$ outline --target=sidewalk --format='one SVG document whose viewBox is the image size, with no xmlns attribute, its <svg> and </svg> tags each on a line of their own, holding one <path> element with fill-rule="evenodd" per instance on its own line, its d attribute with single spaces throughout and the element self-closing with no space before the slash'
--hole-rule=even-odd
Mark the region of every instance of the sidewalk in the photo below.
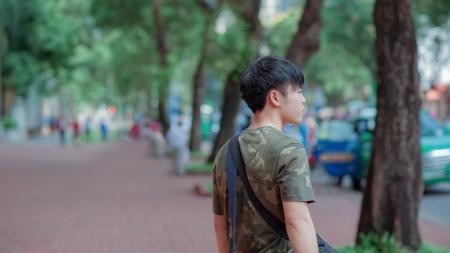
<svg viewBox="0 0 450 253">
<path fill-rule="evenodd" d="M 354 243 L 360 214 L 360 208 L 362 197 L 361 193 L 336 187 L 328 183 L 317 182 L 313 185 L 316 193 L 316 203 L 311 205 L 311 212 L 317 231 L 334 245 L 341 246 Z M 422 237 L 422 241 L 445 247 L 450 248 L 450 230 L 443 226 L 423 220 L 420 220 L 419 226 Z"/>
<path fill-rule="evenodd" d="M 39 144 L 0 146 L 0 253 L 95 253 L 194 252 L 215 252 L 215 242 L 212 222 L 211 199 L 207 197 L 199 197 L 193 194 L 193 184 L 208 180 L 209 176 L 188 176 L 178 177 L 170 174 L 170 162 L 166 159 L 152 159 L 148 157 L 145 143 L 122 143 L 117 144 L 93 145 L 76 148 L 72 146 L 61 147 L 57 146 Z M 318 231 L 334 245 L 345 245 L 353 242 L 358 218 L 360 197 L 357 193 L 343 194 L 340 189 L 330 188 L 327 184 L 315 183 L 317 199 L 311 211 Z M 450 231 L 431 223 L 421 222 L 422 238 L 438 245 L 450 247 Z"/>
<path fill-rule="evenodd" d="M 210 199 L 194 196 L 192 188 L 195 182 L 206 179 L 205 177 L 176 177 L 169 174 L 169 161 L 148 158 L 144 143 L 123 143 L 117 144 L 83 146 L 79 149 L 72 146 L 64 147 L 32 144 L 24 145 L 0 146 L 0 253 L 113 253 L 176 252 L 214 252 L 214 239 Z"/>
</svg>

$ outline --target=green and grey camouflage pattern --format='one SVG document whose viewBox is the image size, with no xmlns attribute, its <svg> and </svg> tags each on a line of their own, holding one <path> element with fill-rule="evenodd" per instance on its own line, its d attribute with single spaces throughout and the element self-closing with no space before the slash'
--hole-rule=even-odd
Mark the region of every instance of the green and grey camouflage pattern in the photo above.
<svg viewBox="0 0 450 253">
<path fill-rule="evenodd" d="M 311 182 L 308 161 L 305 149 L 297 140 L 283 133 L 272 127 L 268 126 L 259 128 L 245 130 L 238 138 L 250 185 L 260 201 L 266 208 L 280 220 L 284 221 L 282 201 L 314 202 L 315 199 Z M 265 252 L 269 253 L 282 252 L 293 252 L 289 242 L 278 235 L 261 217 L 248 198 L 241 181 L 237 179 L 237 236 L 238 252 Z M 228 211 L 227 192 L 226 154 L 228 146 L 228 141 L 219 151 L 214 162 L 213 191 L 213 210 L 215 214 L 223 215 L 227 218 L 228 232 L 230 236 L 230 219 Z"/>
</svg>

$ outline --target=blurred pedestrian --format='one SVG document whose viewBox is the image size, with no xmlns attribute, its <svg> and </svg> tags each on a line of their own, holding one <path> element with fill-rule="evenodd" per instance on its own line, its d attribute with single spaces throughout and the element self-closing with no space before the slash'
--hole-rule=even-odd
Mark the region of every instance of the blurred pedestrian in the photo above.
<svg viewBox="0 0 450 253">
<path fill-rule="evenodd" d="M 74 119 L 72 123 L 73 140 L 75 145 L 78 145 L 80 142 L 80 127 L 79 123 L 77 119 Z"/>
<path fill-rule="evenodd" d="M 64 146 L 65 145 L 66 131 L 66 125 L 65 118 L 62 116 L 60 116 L 57 120 L 56 125 L 58 130 L 59 136 L 59 141 L 60 145 Z"/>
<path fill-rule="evenodd" d="M 184 174 L 184 166 L 188 163 L 190 158 L 190 154 L 188 146 L 188 134 L 185 128 L 183 128 L 183 121 L 180 119 L 176 124 L 172 124 L 167 134 L 167 141 L 173 153 L 174 163 L 173 162 L 174 172 L 179 175 Z"/>
<path fill-rule="evenodd" d="M 91 118 L 92 117 L 88 117 L 85 122 L 84 127 L 84 133 L 86 142 L 90 142 L 91 130 L 92 125 Z"/>
<path fill-rule="evenodd" d="M 109 131 L 108 126 L 104 119 L 101 119 L 100 124 L 100 128 L 101 138 L 103 142 L 104 142 L 108 141 L 108 137 L 109 133 L 108 133 Z"/>
<path fill-rule="evenodd" d="M 150 124 L 145 133 L 149 141 L 149 152 L 152 157 L 161 157 L 165 154 L 166 148 L 166 143 L 164 138 L 162 132 L 160 125 L 155 121 Z"/>
<path fill-rule="evenodd" d="M 134 140 L 138 140 L 140 136 L 140 127 L 138 123 L 138 122 L 135 121 L 131 127 L 128 133 L 128 136 L 129 138 Z"/>
</svg>

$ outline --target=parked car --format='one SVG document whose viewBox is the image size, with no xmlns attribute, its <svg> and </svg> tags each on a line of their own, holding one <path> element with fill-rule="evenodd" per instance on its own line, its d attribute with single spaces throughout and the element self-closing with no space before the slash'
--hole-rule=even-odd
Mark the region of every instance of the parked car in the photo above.
<svg viewBox="0 0 450 253">
<path fill-rule="evenodd" d="M 371 115 L 370 114 L 361 116 L 351 121 L 331 121 L 326 123 L 320 127 L 318 144 L 315 150 L 315 156 L 318 162 L 325 170 L 329 175 L 337 177 L 349 176 L 352 178 L 353 188 L 359 190 L 364 183 L 369 162 L 371 157 L 372 147 L 373 132 L 375 125 L 375 114 Z M 434 119 L 423 110 L 420 114 L 421 131 L 420 135 L 422 166 L 422 174 L 425 187 L 440 182 L 450 182 L 450 135 L 447 135 L 444 126 Z M 322 130 L 325 134 L 320 134 Z M 341 139 L 336 139 L 337 135 Z"/>
<path fill-rule="evenodd" d="M 356 180 L 355 184 L 359 183 L 361 176 L 361 170 L 362 164 L 359 139 L 357 134 L 355 132 L 353 126 L 350 122 L 343 120 L 330 120 L 322 122 L 318 130 L 318 140 L 313 152 L 316 162 L 320 166 L 330 175 L 339 179 L 347 175 L 351 176 L 352 180 Z"/>
</svg>

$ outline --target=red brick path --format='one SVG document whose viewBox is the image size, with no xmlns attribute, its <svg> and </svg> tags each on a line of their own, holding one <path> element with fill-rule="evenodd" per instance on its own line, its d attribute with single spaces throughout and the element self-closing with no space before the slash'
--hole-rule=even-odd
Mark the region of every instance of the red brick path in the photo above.
<svg viewBox="0 0 450 253">
<path fill-rule="evenodd" d="M 78 148 L 70 147 L 65 148 L 42 146 L 0 146 L 0 253 L 97 253 L 190 252 L 214 252 L 214 238 L 211 220 L 212 216 L 209 198 L 199 198 L 192 193 L 193 183 L 202 181 L 202 177 L 177 177 L 169 174 L 169 162 L 164 159 L 149 159 L 143 144 L 122 143 L 118 145 L 101 146 L 97 145 Z"/>
<path fill-rule="evenodd" d="M 195 183 L 205 181 L 209 176 L 190 176 L 178 177 L 170 174 L 170 162 L 165 159 L 152 159 L 147 156 L 145 143 L 121 143 L 117 144 L 83 146 L 82 148 L 68 147 L 63 148 L 46 145 L 32 145 L 0 146 L 0 253 L 142 253 L 146 252 L 165 253 L 193 253 L 214 252 L 214 240 L 210 199 L 194 195 L 192 190 Z M 353 242 L 359 212 L 360 194 L 331 187 L 327 184 L 315 183 L 317 202 L 312 205 L 311 211 L 318 231 L 334 245 L 345 245 Z M 421 222 L 421 228 L 423 239 L 450 248 L 450 231 L 435 224 Z"/>
</svg>

